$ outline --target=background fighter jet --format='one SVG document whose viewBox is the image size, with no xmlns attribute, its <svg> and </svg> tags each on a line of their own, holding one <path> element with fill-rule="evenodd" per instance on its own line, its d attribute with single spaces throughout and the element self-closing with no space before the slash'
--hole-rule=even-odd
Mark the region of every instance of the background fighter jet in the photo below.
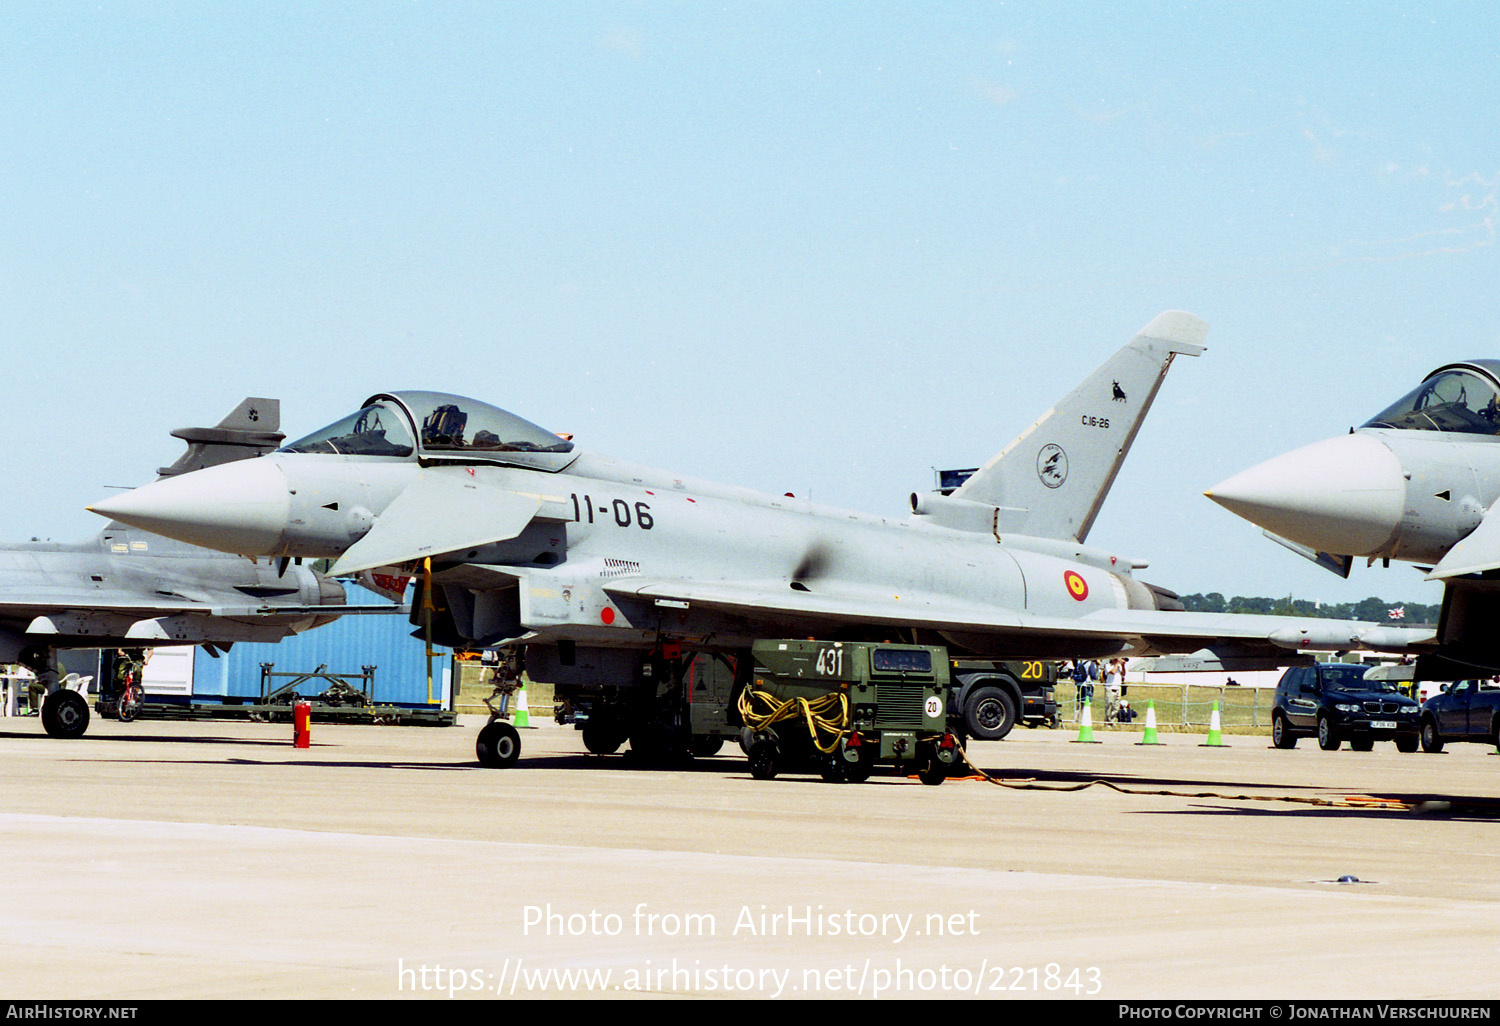
<svg viewBox="0 0 1500 1026">
<path fill-rule="evenodd" d="M 950 494 L 912 495 L 909 519 L 860 514 L 683 477 L 579 450 L 571 442 L 504 411 L 467 398 L 430 392 L 381 393 L 338 422 L 265 457 L 170 478 L 95 506 L 95 512 L 193 543 L 254 555 L 337 557 L 333 572 L 430 564 L 412 609 L 415 623 L 430 595 L 434 639 L 452 646 L 518 646 L 531 673 L 631 732 L 681 711 L 650 701 L 665 678 L 671 693 L 694 652 L 742 657 L 755 639 L 792 636 L 831 639 L 929 639 L 963 655 L 1034 658 L 1196 650 L 1205 646 L 1284 663 L 1300 648 L 1409 647 L 1427 634 L 1362 623 L 1184 613 L 1176 596 L 1133 577 L 1140 564 L 1085 545 L 1086 536 L 1174 356 L 1201 353 L 1206 322 L 1176 311 L 1161 314 L 1047 414 Z"/>
<path fill-rule="evenodd" d="M 1355 557 L 1424 563 L 1430 580 L 1441 580 L 1446 585 L 1436 650 L 1420 658 L 1417 673 L 1421 679 L 1454 679 L 1500 673 L 1500 639 L 1491 628 L 1500 612 L 1500 440 L 1500 360 L 1478 360 L 1444 365 L 1431 372 L 1419 386 L 1356 430 L 1283 454 L 1231 477 L 1204 493 L 1217 503 L 1264 528 L 1270 537 L 1346 577 Z"/>
<path fill-rule="evenodd" d="M 0 663 L 22 663 L 50 689 L 42 708 L 43 723 L 50 736 L 80 737 L 90 718 L 87 701 L 76 692 L 57 688 L 59 649 L 138 648 L 186 644 L 225 649 L 237 641 L 272 641 L 329 622 L 348 610 L 342 586 L 308 568 L 242 558 L 169 540 L 114 522 L 93 539 L 79 544 L 29 543 L 0 547 Z M 215 428 L 190 428 L 172 432 L 189 443 L 188 450 L 173 466 L 161 469 L 159 480 L 265 453 L 282 441 L 277 400 L 246 399 Z"/>
</svg>

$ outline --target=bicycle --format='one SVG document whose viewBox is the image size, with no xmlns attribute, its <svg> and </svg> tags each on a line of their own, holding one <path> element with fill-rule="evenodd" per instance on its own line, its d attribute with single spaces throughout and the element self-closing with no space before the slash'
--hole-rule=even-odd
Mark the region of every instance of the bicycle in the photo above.
<svg viewBox="0 0 1500 1026">
<path fill-rule="evenodd" d="M 122 690 L 118 698 L 116 710 L 117 718 L 122 722 L 131 722 L 137 717 L 144 703 L 144 693 L 142 685 L 136 680 L 134 674 L 129 674 L 126 679 Z"/>
</svg>

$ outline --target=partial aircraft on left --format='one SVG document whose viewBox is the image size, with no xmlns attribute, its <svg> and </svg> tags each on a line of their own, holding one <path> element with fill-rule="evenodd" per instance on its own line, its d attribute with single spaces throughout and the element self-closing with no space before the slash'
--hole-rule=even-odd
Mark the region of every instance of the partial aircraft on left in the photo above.
<svg viewBox="0 0 1500 1026">
<path fill-rule="evenodd" d="M 213 653 L 239 641 L 274 641 L 330 622 L 342 613 L 379 611 L 382 607 L 349 607 L 341 584 L 300 565 L 234 556 L 174 541 L 113 522 L 89 541 L 70 544 L 32 542 L 0 546 L 0 663 L 18 663 L 30 669 L 47 690 L 40 713 L 46 733 L 55 737 L 79 737 L 85 732 L 91 715 L 86 697 L 59 685 L 58 651 L 68 649 L 145 648 L 167 645 L 202 645 Z M 280 444 L 279 400 L 248 397 L 214 428 L 184 428 L 172 433 L 188 443 L 188 452 L 158 473 L 162 478 L 266 453 Z"/>
</svg>

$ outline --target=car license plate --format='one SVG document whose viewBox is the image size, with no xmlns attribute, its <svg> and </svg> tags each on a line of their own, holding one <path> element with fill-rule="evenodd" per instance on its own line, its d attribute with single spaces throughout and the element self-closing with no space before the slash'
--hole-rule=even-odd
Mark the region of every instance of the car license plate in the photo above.
<svg viewBox="0 0 1500 1026">
<path fill-rule="evenodd" d="M 1382 730 L 1380 729 L 1391 730 L 1395 730 L 1398 724 L 1394 721 L 1376 720 L 1371 722 L 1372 729 Z"/>
</svg>

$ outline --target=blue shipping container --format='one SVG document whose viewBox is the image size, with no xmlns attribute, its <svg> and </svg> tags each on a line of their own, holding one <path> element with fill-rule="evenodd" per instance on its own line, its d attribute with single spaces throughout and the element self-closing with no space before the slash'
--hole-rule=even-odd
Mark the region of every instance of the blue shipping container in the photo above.
<svg viewBox="0 0 1500 1026">
<path fill-rule="evenodd" d="M 195 653 L 193 672 L 193 697 L 196 702 L 233 698 L 256 699 L 262 694 L 262 663 L 272 663 L 274 673 L 308 673 L 322 665 L 328 673 L 358 675 L 364 666 L 375 666 L 371 699 L 377 704 L 416 707 L 428 706 L 427 662 L 424 642 L 411 636 L 412 626 L 403 614 L 365 614 L 340 617 L 334 622 L 272 644 L 240 642 L 216 659 L 200 648 Z M 450 708 L 452 652 L 438 647 L 433 658 L 432 698 L 439 707 Z M 305 698 L 327 689 L 329 683 L 315 678 L 297 688 Z M 288 684 L 291 678 L 273 677 L 272 688 Z"/>
</svg>

